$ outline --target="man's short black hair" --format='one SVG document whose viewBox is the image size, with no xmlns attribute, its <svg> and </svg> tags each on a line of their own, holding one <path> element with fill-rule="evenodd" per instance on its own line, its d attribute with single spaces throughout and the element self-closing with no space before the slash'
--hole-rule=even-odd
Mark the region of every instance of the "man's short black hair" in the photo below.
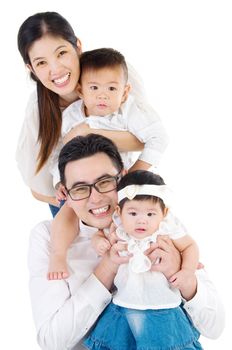
<svg viewBox="0 0 232 350">
<path fill-rule="evenodd" d="M 62 149 L 59 156 L 58 164 L 60 175 L 61 182 L 64 186 L 66 182 L 65 175 L 65 167 L 69 162 L 92 156 L 98 153 L 103 153 L 107 155 L 111 160 L 114 165 L 119 172 L 123 169 L 123 163 L 121 157 L 115 144 L 109 139 L 103 136 L 95 134 L 90 134 L 86 136 L 78 136 L 74 138 L 65 145 Z M 104 164 L 101 165 L 104 167 Z M 94 169 L 91 170 L 94 171 Z"/>
</svg>

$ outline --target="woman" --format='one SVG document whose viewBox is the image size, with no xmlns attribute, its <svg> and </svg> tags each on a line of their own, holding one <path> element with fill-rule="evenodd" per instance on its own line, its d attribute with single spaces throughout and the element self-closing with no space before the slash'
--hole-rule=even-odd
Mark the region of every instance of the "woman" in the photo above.
<svg viewBox="0 0 232 350">
<path fill-rule="evenodd" d="M 52 153 L 59 150 L 62 146 L 62 142 L 60 134 L 62 121 L 62 111 L 73 102 L 78 99 L 78 95 L 75 89 L 78 82 L 80 73 L 79 64 L 79 56 L 81 53 L 81 42 L 76 36 L 72 28 L 65 18 L 55 12 L 45 12 L 43 13 L 38 13 L 26 19 L 21 26 L 18 33 L 18 49 L 24 61 L 30 72 L 31 77 L 36 83 L 37 90 L 30 98 L 27 106 L 25 118 L 20 135 L 17 149 L 16 158 L 19 169 L 25 182 L 30 188 L 34 197 L 39 200 L 48 203 L 54 217 L 59 209 L 59 202 L 55 196 L 55 192 L 52 182 L 52 177 L 49 171 L 49 161 Z M 115 142 L 118 148 L 122 151 L 134 151 L 141 150 L 142 145 L 130 132 L 98 130 L 91 130 L 86 124 L 79 128 L 80 135 L 84 135 L 91 132 L 100 134 L 106 136 Z M 137 97 L 138 104 L 140 104 L 141 88 L 139 80 L 134 72 L 132 73 L 135 82 L 131 85 L 137 89 L 134 93 Z"/>
</svg>

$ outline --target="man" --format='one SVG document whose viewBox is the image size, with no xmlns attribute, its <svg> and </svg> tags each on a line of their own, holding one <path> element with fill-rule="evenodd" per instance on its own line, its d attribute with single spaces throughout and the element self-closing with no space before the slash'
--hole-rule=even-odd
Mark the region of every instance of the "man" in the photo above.
<svg viewBox="0 0 232 350">
<path fill-rule="evenodd" d="M 123 165 L 119 154 L 114 144 L 106 138 L 98 135 L 89 135 L 85 137 L 77 137 L 65 145 L 61 152 L 59 159 L 59 165 L 61 180 L 67 191 L 67 205 L 72 208 L 80 220 L 80 232 L 70 248 L 68 254 L 68 263 L 71 276 L 67 279 L 48 281 L 46 275 L 49 259 L 50 222 L 41 222 L 32 231 L 29 250 L 30 289 L 33 313 L 36 325 L 38 341 L 42 349 L 53 350 L 80 350 L 84 348 L 81 344 L 84 337 L 111 299 L 110 290 L 119 265 L 129 260 L 128 258 L 119 257 L 118 251 L 124 248 L 118 242 L 111 247 L 111 252 L 99 260 L 91 247 L 90 240 L 93 233 L 100 229 L 108 228 L 110 226 L 112 214 L 117 203 L 117 197 L 116 188 L 118 180 L 124 174 Z M 184 300 L 184 307 L 192 319 L 197 329 L 205 336 L 215 338 L 219 336 L 224 326 L 224 314 L 222 305 L 212 284 L 207 277 L 202 269 L 196 273 L 197 277 L 187 283 L 181 293 Z M 179 270 L 180 263 L 178 253 L 167 238 L 165 239 L 152 248 L 149 257 L 153 262 L 157 257 L 161 258 L 160 266 L 154 265 L 154 269 L 158 269 L 168 277 Z M 107 191 L 101 185 L 103 180 L 107 181 Z"/>
</svg>

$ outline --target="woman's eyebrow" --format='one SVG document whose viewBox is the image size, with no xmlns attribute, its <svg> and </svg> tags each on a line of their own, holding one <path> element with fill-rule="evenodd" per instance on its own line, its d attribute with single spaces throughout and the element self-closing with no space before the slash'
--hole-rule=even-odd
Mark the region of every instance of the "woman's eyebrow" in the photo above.
<svg viewBox="0 0 232 350">
<path fill-rule="evenodd" d="M 54 51 L 54 53 L 60 49 L 62 48 L 66 48 L 66 45 L 59 45 Z M 42 56 L 40 57 L 36 57 L 31 61 L 34 62 L 36 61 L 39 60 L 46 58 Z"/>
<path fill-rule="evenodd" d="M 55 52 L 62 48 L 66 48 L 68 46 L 64 45 L 61 45 L 57 47 L 54 51 Z"/>
</svg>

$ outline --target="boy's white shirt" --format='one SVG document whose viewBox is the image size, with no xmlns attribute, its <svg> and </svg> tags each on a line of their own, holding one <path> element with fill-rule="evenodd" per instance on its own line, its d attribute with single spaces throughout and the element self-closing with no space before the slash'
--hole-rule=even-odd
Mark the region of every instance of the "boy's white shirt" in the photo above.
<svg viewBox="0 0 232 350">
<path fill-rule="evenodd" d="M 83 100 L 76 101 L 66 108 L 62 117 L 62 125 L 61 136 L 64 137 L 71 129 L 79 124 L 84 123 L 88 124 L 91 129 L 100 129 L 118 131 L 128 131 L 137 137 L 137 139 L 144 143 L 144 148 L 142 152 L 121 152 L 121 154 L 125 169 L 129 169 L 135 162 L 138 159 L 148 163 L 152 166 L 157 166 L 164 151 L 167 145 L 167 137 L 160 119 L 154 110 L 148 108 L 138 107 L 133 96 L 129 95 L 126 101 L 122 105 L 118 111 L 106 116 L 91 116 L 86 117 L 84 111 L 84 104 Z M 58 166 L 58 157 L 60 150 L 60 148 L 55 149 L 51 158 L 51 163 L 50 170 L 53 177 L 53 182 L 54 188 L 60 181 Z"/>
<path fill-rule="evenodd" d="M 71 271 L 71 276 L 66 280 L 48 281 L 46 277 L 49 262 L 50 248 L 50 222 L 40 222 L 32 231 L 30 240 L 29 253 L 30 291 L 33 315 L 36 327 L 38 342 L 42 350 L 80 350 L 84 349 L 81 344 L 84 337 L 106 306 L 111 300 L 111 295 L 107 289 L 97 279 L 92 272 L 99 260 L 91 245 L 90 239 L 97 229 L 81 224 L 80 227 L 80 234 L 70 247 L 67 260 Z M 198 288 L 197 293 L 191 301 L 185 303 L 184 307 L 192 319 L 194 324 L 203 335 L 210 338 L 217 338 L 221 333 L 224 327 L 224 310 L 220 299 L 214 286 L 203 269 L 196 272 L 198 284 Z"/>
</svg>

